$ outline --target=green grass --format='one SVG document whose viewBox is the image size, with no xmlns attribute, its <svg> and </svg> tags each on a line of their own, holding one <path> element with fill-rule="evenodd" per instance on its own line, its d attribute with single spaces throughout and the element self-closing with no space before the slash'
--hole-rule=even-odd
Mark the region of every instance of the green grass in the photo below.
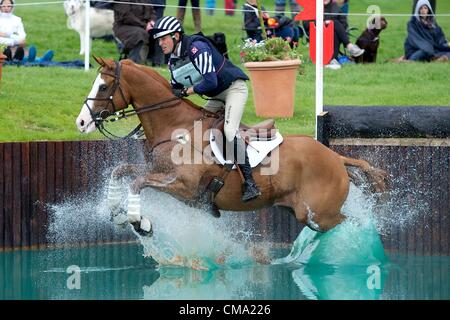
<svg viewBox="0 0 450 320">
<path fill-rule="evenodd" d="M 74 123 L 76 117 L 96 75 L 96 69 L 88 71 L 58 68 L 20 67 L 4 67 L 0 99 L 0 141 L 99 139 L 101 135 L 97 134 L 86 136 L 79 134 Z M 435 63 L 399 64 L 384 62 L 388 59 L 399 57 L 403 54 L 403 43 L 406 36 L 406 24 L 409 17 L 386 17 L 390 25 L 381 35 L 378 63 L 374 65 L 344 66 L 340 71 L 324 70 L 324 103 L 330 105 L 409 105 L 450 106 L 450 83 L 449 78 L 450 64 Z M 16 6 L 15 13 L 23 18 L 27 34 L 27 43 L 37 45 L 39 55 L 50 49 L 56 50 L 54 60 L 61 61 L 80 59 L 78 34 L 74 31 L 66 28 L 66 20 L 62 3 L 37 6 Z M 295 116 L 291 119 L 277 119 L 277 125 L 283 133 L 297 133 L 313 135 L 314 131 L 315 87 L 315 68 L 310 62 L 306 62 L 303 71 L 297 78 Z M 202 24 L 204 33 L 209 34 L 219 31 L 226 32 L 230 56 L 234 63 L 239 64 L 239 45 L 244 34 L 241 29 L 243 16 L 237 11 L 234 17 L 226 16 L 223 11 L 217 11 L 213 17 L 202 15 Z M 366 13 L 366 8 L 373 3 L 379 5 L 382 13 L 411 13 L 411 1 L 401 0 L 376 0 L 366 1 L 352 1 L 351 12 Z M 98 56 L 119 58 L 114 44 L 100 40 L 94 40 L 92 53 Z M 249 124 L 255 123 L 260 120 L 254 113 L 252 95 L 250 94 L 243 121 Z M 359 28 L 358 34 L 364 27 L 367 16 L 351 16 L 350 25 Z M 450 35 L 450 17 L 439 17 L 438 22 L 448 37 Z M 438 13 L 450 13 L 450 1 L 440 1 L 438 5 Z M 193 23 L 191 13 L 187 12 L 185 20 L 186 33 L 193 33 Z M 273 10 L 273 1 L 262 1 L 269 10 Z M 166 14 L 175 14 L 175 8 L 167 8 Z M 169 75 L 166 70 L 158 69 L 167 79 Z M 306 61 L 308 60 L 307 48 L 302 46 Z M 197 103 L 202 104 L 203 100 L 197 97 L 192 97 Z M 175 5 L 175 0 L 168 0 L 168 5 Z M 23 0 L 18 3 L 33 2 L 30 0 Z M 239 7 L 244 3 L 240 0 Z"/>
</svg>

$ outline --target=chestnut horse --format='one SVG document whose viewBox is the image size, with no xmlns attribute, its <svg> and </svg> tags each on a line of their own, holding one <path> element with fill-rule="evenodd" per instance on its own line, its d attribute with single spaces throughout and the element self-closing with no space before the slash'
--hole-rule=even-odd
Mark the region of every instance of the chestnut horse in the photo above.
<svg viewBox="0 0 450 320">
<path fill-rule="evenodd" d="M 143 188 L 151 187 L 167 193 L 188 203 L 199 203 L 206 186 L 212 178 L 223 174 L 223 167 L 216 163 L 177 163 L 173 161 L 174 150 L 183 143 L 192 156 L 201 155 L 210 142 L 204 140 L 205 132 L 211 128 L 217 117 L 185 99 L 177 98 L 173 95 L 169 82 L 150 67 L 135 64 L 129 60 L 118 62 L 109 59 L 95 58 L 100 65 L 99 73 L 76 121 L 79 130 L 84 133 L 92 132 L 110 115 L 118 115 L 118 111 L 126 108 L 131 105 L 138 116 L 144 130 L 148 145 L 151 149 L 151 160 L 141 165 L 120 165 L 113 170 L 109 188 L 110 208 L 118 211 L 118 179 L 127 174 L 134 176 L 128 196 L 128 220 L 135 228 L 148 236 L 151 232 L 151 222 L 140 216 L 140 193 Z M 384 191 L 386 174 L 383 170 L 374 168 L 365 161 L 344 157 L 334 152 L 311 137 L 296 135 L 284 136 L 284 140 L 270 155 L 273 161 L 278 161 L 277 169 L 270 174 L 264 173 L 261 165 L 253 169 L 253 176 L 262 193 L 260 197 L 245 203 L 241 202 L 241 176 L 237 170 L 233 170 L 226 176 L 224 185 L 213 200 L 219 209 L 231 211 L 250 211 L 273 206 L 280 206 L 290 208 L 296 219 L 315 230 L 324 232 L 334 227 L 346 218 L 340 211 L 349 193 L 349 176 L 345 166 L 359 167 L 368 178 L 376 191 Z M 182 139 L 172 133 L 184 128 L 184 134 Z M 201 145 L 193 143 L 200 137 Z"/>
</svg>

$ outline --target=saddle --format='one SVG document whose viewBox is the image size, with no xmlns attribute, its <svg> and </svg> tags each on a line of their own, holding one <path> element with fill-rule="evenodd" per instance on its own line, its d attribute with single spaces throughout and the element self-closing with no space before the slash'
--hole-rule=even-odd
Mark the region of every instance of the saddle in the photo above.
<svg viewBox="0 0 450 320">
<path fill-rule="evenodd" d="M 272 150 L 282 143 L 283 138 L 279 132 L 275 129 L 275 122 L 273 119 L 269 119 L 252 126 L 248 126 L 240 123 L 239 131 L 240 135 L 247 142 L 247 152 L 250 164 L 252 168 L 257 166 Z M 225 142 L 225 135 L 223 134 L 224 124 L 224 117 L 219 117 L 212 125 L 210 133 L 210 144 L 213 154 L 220 164 L 224 165 L 226 161 L 224 158 L 223 153 Z M 220 131 L 221 135 L 217 135 Z"/>
</svg>

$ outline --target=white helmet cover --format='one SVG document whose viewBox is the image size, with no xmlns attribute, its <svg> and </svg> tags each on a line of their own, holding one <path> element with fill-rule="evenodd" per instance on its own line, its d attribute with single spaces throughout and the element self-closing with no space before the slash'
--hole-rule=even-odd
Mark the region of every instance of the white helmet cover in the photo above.
<svg viewBox="0 0 450 320">
<path fill-rule="evenodd" d="M 183 29 L 180 23 L 175 17 L 171 16 L 165 16 L 167 17 L 163 17 L 157 21 L 152 31 L 153 33 L 153 38 L 156 39 L 160 38 L 168 34 L 175 33 L 173 32 L 178 32 L 183 33 Z"/>
</svg>

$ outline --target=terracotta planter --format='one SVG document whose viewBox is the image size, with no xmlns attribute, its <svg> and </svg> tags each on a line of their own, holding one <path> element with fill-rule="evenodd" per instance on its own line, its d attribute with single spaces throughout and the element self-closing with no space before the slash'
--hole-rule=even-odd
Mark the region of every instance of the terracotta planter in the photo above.
<svg viewBox="0 0 450 320">
<path fill-rule="evenodd" d="M 256 115 L 262 117 L 279 117 L 288 118 L 293 116 L 294 110 L 296 77 L 301 60 L 287 60 L 285 61 L 251 62 L 244 63 L 244 66 L 249 72 L 252 85 Z"/>
</svg>

